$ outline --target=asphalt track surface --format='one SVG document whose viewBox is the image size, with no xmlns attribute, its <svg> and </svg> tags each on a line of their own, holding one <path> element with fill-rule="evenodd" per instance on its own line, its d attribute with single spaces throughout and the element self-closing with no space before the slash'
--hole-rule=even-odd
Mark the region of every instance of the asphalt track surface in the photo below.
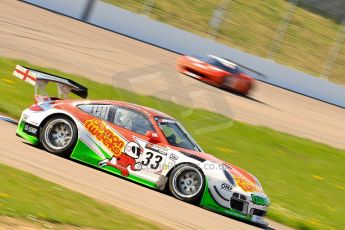
<svg viewBox="0 0 345 230">
<path fill-rule="evenodd" d="M 101 82 L 110 84 L 143 94 L 152 95 L 173 101 L 191 107 L 204 108 L 251 124 L 264 126 L 331 145 L 340 148 L 345 148 L 345 110 L 304 96 L 281 89 L 264 83 L 258 82 L 254 91 L 248 98 L 222 91 L 193 79 L 177 73 L 175 65 L 179 55 L 76 20 L 66 17 L 14 0 L 1 0 L 0 5 L 0 56 L 22 59 L 34 64 L 58 69 L 67 72 L 81 75 Z"/>
<path fill-rule="evenodd" d="M 80 75 L 105 83 L 112 84 L 136 92 L 168 99 L 187 106 L 204 108 L 248 123 L 265 126 L 339 147 L 345 148 L 345 110 L 259 82 L 251 96 L 247 98 L 222 91 L 176 73 L 175 65 L 178 55 L 90 25 L 13 0 L 1 0 L 0 5 L 0 56 L 22 59 L 34 64 L 45 66 Z M 159 223 L 167 228 L 181 229 L 255 229 L 255 227 L 182 202 L 160 193 L 74 162 L 54 156 L 24 143 L 15 136 L 15 125 L 0 121 L 0 133 L 2 137 L 0 149 L 0 162 L 13 166 L 103 201 L 110 203 L 142 217 Z M 270 227 L 277 229 L 290 229 L 277 223 L 270 222 Z"/>
<path fill-rule="evenodd" d="M 192 205 L 185 203 L 165 194 L 159 192 L 92 168 L 54 155 L 32 146 L 28 144 L 22 139 L 15 136 L 16 125 L 0 121 L 1 133 L 7 135 L 2 135 L 0 150 L 0 162 L 31 173 L 38 176 L 89 196 L 101 201 L 114 205 L 128 212 L 156 223 L 166 229 L 215 229 L 219 230 L 224 229 L 234 229 L 238 230 L 255 229 L 259 229 L 257 227 L 226 217 Z M 288 230 L 289 228 L 274 222 L 270 221 L 270 228 Z"/>
</svg>

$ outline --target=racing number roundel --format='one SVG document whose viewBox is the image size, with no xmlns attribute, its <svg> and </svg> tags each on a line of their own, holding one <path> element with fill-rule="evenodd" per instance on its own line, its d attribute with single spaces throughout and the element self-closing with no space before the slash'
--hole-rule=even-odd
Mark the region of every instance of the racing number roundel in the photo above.
<svg viewBox="0 0 345 230">
<path fill-rule="evenodd" d="M 163 147 L 149 143 L 145 141 L 138 138 L 135 138 L 137 142 L 142 149 L 142 153 L 140 158 L 139 161 L 142 165 L 142 169 L 156 173 L 160 172 L 163 168 L 167 155 L 167 150 Z"/>
<path fill-rule="evenodd" d="M 142 155 L 141 162 L 142 165 L 148 170 L 156 170 L 160 168 L 161 168 L 163 161 L 163 156 L 161 153 L 155 152 L 151 150 L 147 149 L 145 149 Z"/>
</svg>

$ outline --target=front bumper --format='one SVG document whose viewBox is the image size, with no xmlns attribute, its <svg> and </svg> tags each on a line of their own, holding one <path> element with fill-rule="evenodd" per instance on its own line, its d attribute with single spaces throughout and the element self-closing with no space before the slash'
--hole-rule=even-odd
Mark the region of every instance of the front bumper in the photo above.
<svg viewBox="0 0 345 230">
<path fill-rule="evenodd" d="M 29 119 L 33 112 L 27 109 L 23 111 L 16 130 L 16 134 L 21 137 L 28 141 L 32 144 L 35 145 L 39 143 L 39 137 L 38 139 L 39 132 L 39 128 L 37 124 L 38 123 L 32 122 Z"/>
<path fill-rule="evenodd" d="M 261 226 L 266 226 L 268 225 L 264 218 L 267 212 L 268 205 L 262 205 L 254 204 L 249 196 L 233 191 L 228 191 L 229 195 L 224 195 L 225 193 L 221 194 L 221 193 L 217 188 L 212 186 L 210 189 L 207 183 L 205 189 L 200 205 L 201 206 L 210 210 L 229 216 L 237 218 L 241 220 L 247 221 Z"/>
</svg>

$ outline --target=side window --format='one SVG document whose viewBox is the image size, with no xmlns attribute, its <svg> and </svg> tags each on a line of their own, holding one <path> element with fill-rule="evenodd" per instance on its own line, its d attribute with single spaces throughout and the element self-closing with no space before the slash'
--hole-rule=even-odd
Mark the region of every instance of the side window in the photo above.
<svg viewBox="0 0 345 230">
<path fill-rule="evenodd" d="M 214 59 L 210 59 L 210 61 L 208 63 L 221 69 L 224 69 L 224 67 L 219 61 Z"/>
<path fill-rule="evenodd" d="M 79 105 L 78 108 L 83 111 L 91 115 L 107 121 L 108 121 L 109 118 L 111 105 L 103 105 L 90 104 L 86 105 Z"/>
<path fill-rule="evenodd" d="M 116 107 L 115 117 L 113 122 L 114 124 L 132 131 L 140 134 L 145 135 L 147 131 L 155 131 L 150 122 L 145 116 L 137 112 L 127 109 L 119 107 L 117 109 Z"/>
</svg>

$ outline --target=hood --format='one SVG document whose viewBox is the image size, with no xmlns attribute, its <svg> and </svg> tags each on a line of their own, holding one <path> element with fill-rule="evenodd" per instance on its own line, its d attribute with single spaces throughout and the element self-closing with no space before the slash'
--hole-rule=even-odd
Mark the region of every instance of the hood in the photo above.
<svg viewBox="0 0 345 230">
<path fill-rule="evenodd" d="M 251 174 L 245 170 L 232 164 L 226 163 L 226 165 L 230 167 L 228 169 L 229 171 L 233 177 L 238 187 L 239 186 L 243 191 L 248 192 L 263 192 L 263 190 L 261 186 L 255 177 Z"/>
<path fill-rule="evenodd" d="M 227 169 L 235 180 L 237 186 L 241 188 L 244 192 L 263 192 L 263 190 L 260 184 L 258 184 L 257 179 L 251 174 L 245 170 L 235 165 L 226 162 L 217 158 L 210 154 L 201 152 L 174 147 L 174 149 L 180 151 L 180 152 L 190 154 L 202 159 L 216 163 L 221 164 L 227 165 Z"/>
</svg>

